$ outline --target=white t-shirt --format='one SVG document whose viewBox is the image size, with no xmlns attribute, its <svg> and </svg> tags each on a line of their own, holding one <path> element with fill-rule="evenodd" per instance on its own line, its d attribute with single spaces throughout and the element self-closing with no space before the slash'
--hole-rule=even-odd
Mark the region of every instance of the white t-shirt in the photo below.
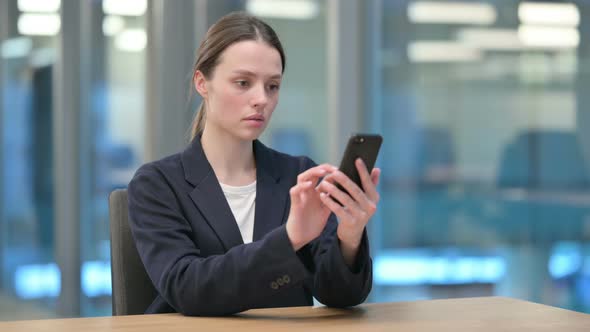
<svg viewBox="0 0 590 332">
<path fill-rule="evenodd" d="M 231 186 L 221 183 L 220 184 L 224 194 L 228 202 L 235 219 L 238 225 L 244 243 L 252 243 L 253 237 L 255 210 L 256 186 L 256 180 L 252 183 L 245 186 Z"/>
</svg>

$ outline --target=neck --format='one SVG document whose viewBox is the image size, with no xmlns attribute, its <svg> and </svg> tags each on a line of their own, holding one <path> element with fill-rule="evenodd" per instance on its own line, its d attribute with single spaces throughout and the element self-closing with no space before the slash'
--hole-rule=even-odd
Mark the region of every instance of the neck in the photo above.
<svg viewBox="0 0 590 332">
<path fill-rule="evenodd" d="M 215 130 L 210 126 L 206 126 L 201 137 L 201 144 L 205 154 L 216 175 L 219 182 L 230 185 L 241 186 L 249 184 L 256 180 L 256 168 L 252 141 L 248 140 L 247 141 L 241 140 L 233 136 L 227 135 Z"/>
</svg>

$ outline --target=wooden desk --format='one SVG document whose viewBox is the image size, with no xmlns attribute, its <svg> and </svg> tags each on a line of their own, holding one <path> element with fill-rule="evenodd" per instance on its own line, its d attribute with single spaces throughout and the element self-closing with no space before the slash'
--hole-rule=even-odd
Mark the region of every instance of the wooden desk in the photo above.
<svg viewBox="0 0 590 332">
<path fill-rule="evenodd" d="M 457 299 L 391 303 L 367 304 L 351 309 L 334 309 L 323 307 L 305 307 L 251 310 L 235 316 L 219 318 L 186 317 L 176 314 L 145 315 L 133 316 L 41 320 L 6 322 L 0 323 L 0 332 L 60 331 L 90 332 L 97 331 L 139 332 L 160 331 L 229 331 L 236 332 L 259 331 L 336 331 L 340 332 L 353 331 L 474 331 L 479 332 L 496 331 L 557 331 L 561 332 L 580 331 L 590 331 L 590 315 L 575 312 L 514 299 L 497 297 Z"/>
</svg>

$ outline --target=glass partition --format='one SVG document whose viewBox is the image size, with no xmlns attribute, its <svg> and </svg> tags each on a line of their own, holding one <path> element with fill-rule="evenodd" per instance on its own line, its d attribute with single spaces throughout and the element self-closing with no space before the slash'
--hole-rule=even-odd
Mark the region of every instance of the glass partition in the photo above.
<svg viewBox="0 0 590 332">
<path fill-rule="evenodd" d="M 56 37 L 60 31 L 59 2 L 42 4 L 38 7 L 23 5 L 15 0 L 4 1 L 0 6 L 2 25 L 0 32 L 1 55 L 0 60 L 0 161 L 1 165 L 0 200 L 0 319 L 46 318 L 55 316 L 56 300 L 61 288 L 59 270 L 55 260 L 54 227 L 53 136 L 52 118 L 53 114 L 54 66 L 56 62 Z"/>
<path fill-rule="evenodd" d="M 589 82 L 581 73 L 588 71 L 588 39 L 587 6 L 582 0 L 568 3 L 506 1 L 469 2 L 373 1 L 370 5 L 368 30 L 375 40 L 367 64 L 372 87 L 378 92 L 369 93 L 373 107 L 367 117 L 370 129 L 382 132 L 385 137 L 380 161 L 383 172 L 381 215 L 375 222 L 375 287 L 371 298 L 376 301 L 404 300 L 466 296 L 506 295 L 590 313 L 590 258 L 589 253 L 590 177 L 588 166 L 587 126 L 580 115 L 585 113 L 583 86 Z"/>
<path fill-rule="evenodd" d="M 80 187 L 82 200 L 80 245 L 82 262 L 81 269 L 81 316 L 111 315 L 111 286 L 108 196 L 114 189 L 126 187 L 134 172 L 144 161 L 146 81 L 146 48 L 147 42 L 146 21 L 148 4 L 146 0 L 121 2 L 104 0 L 96 3 L 91 10 L 88 24 L 93 24 L 84 38 L 91 38 L 93 42 L 92 60 L 84 70 L 88 70 L 87 80 L 84 84 L 89 90 L 85 92 L 90 98 L 81 118 L 81 172 Z"/>
</svg>

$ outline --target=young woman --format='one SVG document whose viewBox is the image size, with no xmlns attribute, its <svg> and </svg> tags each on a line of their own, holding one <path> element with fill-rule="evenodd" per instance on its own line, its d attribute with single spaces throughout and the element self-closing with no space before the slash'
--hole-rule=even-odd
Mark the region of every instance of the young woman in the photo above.
<svg viewBox="0 0 590 332">
<path fill-rule="evenodd" d="M 278 37 L 270 26 L 258 19 L 243 13 L 233 13 L 222 18 L 210 28 L 199 49 L 193 72 L 194 87 L 204 100 L 194 120 L 191 144 L 181 153 L 141 166 L 128 186 L 130 224 L 138 251 L 149 275 L 159 294 L 146 313 L 177 312 L 187 315 L 226 315 L 254 308 L 313 305 L 313 296 L 325 305 L 338 307 L 353 306 L 364 301 L 372 286 L 372 266 L 365 226 L 375 211 L 379 196 L 376 190 L 380 171 L 375 168 L 370 175 L 361 160 L 356 165 L 362 177 L 362 190 L 335 167 L 327 164 L 316 166 L 309 158 L 289 156 L 270 149 L 257 140 L 269 122 L 278 101 L 279 90 L 285 66 L 285 56 Z M 340 184 L 350 195 L 338 189 L 335 184 Z"/>
</svg>

